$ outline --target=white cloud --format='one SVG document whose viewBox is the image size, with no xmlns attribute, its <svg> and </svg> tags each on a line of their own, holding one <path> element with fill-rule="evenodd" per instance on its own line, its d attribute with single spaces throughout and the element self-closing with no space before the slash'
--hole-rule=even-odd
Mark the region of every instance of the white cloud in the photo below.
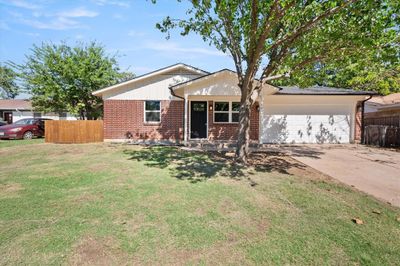
<svg viewBox="0 0 400 266">
<path fill-rule="evenodd" d="M 129 8 L 130 7 L 130 3 L 125 1 L 109 0 L 91 0 L 96 4 L 101 6 L 108 5 L 113 5 L 121 7 Z"/>
<path fill-rule="evenodd" d="M 76 19 L 85 17 L 92 18 L 98 16 L 98 13 L 87 9 L 83 7 L 80 7 L 73 9 L 55 13 L 45 13 L 37 11 L 32 12 L 32 17 L 27 17 L 20 13 L 12 11 L 7 12 L 15 18 L 17 22 L 39 29 L 62 30 L 81 28 L 88 28 Z"/>
<path fill-rule="evenodd" d="M 20 19 L 21 23 L 25 24 L 34 28 L 41 29 L 62 30 L 78 28 L 83 28 L 85 27 L 78 22 L 74 20 L 64 17 L 57 17 L 59 18 L 52 19 L 48 21 L 43 22 L 43 21 L 32 19 L 24 19 L 26 18 Z"/>
<path fill-rule="evenodd" d="M 135 37 L 141 37 L 145 35 L 145 33 L 143 32 L 139 32 L 134 30 L 130 30 L 128 33 L 128 36 Z"/>
<path fill-rule="evenodd" d="M 108 49 L 108 53 L 116 53 L 125 55 L 128 53 L 142 53 L 147 50 L 153 51 L 153 54 L 159 57 L 167 58 L 177 60 L 186 60 L 190 58 L 209 57 L 224 57 L 228 58 L 229 55 L 215 49 L 209 49 L 201 47 L 185 47 L 180 44 L 168 41 L 148 41 L 144 43 L 130 46 L 125 48 L 116 48 Z"/>
<path fill-rule="evenodd" d="M 202 55 L 221 56 L 227 56 L 223 52 L 216 50 L 197 47 L 182 47 L 180 46 L 176 43 L 171 42 L 163 43 L 150 42 L 146 44 L 145 48 L 148 49 L 162 52 L 171 53 L 187 54 L 194 55 Z"/>
<path fill-rule="evenodd" d="M 41 8 L 41 6 L 33 4 L 27 1 L 23 0 L 8 0 L 4 1 L 1 1 L 1 3 L 12 6 L 20 8 L 28 9 L 33 10 Z"/>
<path fill-rule="evenodd" d="M 98 13 L 93 11 L 87 10 L 87 9 L 83 7 L 78 7 L 80 8 L 77 8 L 70 10 L 57 13 L 57 16 L 62 17 L 70 18 L 85 17 L 94 17 L 98 16 Z"/>
</svg>

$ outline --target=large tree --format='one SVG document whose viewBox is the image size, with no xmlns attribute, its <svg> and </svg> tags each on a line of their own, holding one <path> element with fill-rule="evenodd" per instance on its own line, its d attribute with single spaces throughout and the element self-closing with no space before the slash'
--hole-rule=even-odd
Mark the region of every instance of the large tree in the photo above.
<svg viewBox="0 0 400 266">
<path fill-rule="evenodd" d="M 361 54 L 342 58 L 333 62 L 318 62 L 292 74 L 290 78 L 286 79 L 276 80 L 274 84 L 279 85 L 292 85 L 305 86 L 316 85 L 347 88 L 359 90 L 364 90 L 375 91 L 384 95 L 400 92 L 400 35 L 389 37 L 384 34 L 385 38 L 381 45 L 372 51 L 367 51 Z"/>
<path fill-rule="evenodd" d="M 95 42 L 87 44 L 79 43 L 73 47 L 69 46 L 65 43 L 57 44 L 44 43 L 40 46 L 34 46 L 30 55 L 26 56 L 26 64 L 16 66 L 21 70 L 21 76 L 28 90 L 32 95 L 32 99 L 33 105 L 36 110 L 58 112 L 63 111 L 67 111 L 75 115 L 81 119 L 97 119 L 102 114 L 102 99 L 92 95 L 92 92 L 125 79 L 126 76 L 132 76 L 132 73 L 120 72 L 115 56 L 111 56 L 107 55 L 103 46 Z"/>
<path fill-rule="evenodd" d="M 20 90 L 20 89 L 17 82 L 18 75 L 11 67 L 3 65 L 0 65 L 0 98 L 7 99 L 13 99 L 19 94 Z"/>
<path fill-rule="evenodd" d="M 169 37 L 170 30 L 177 27 L 182 29 L 181 35 L 186 35 L 192 32 L 199 34 L 204 40 L 218 49 L 229 54 L 232 58 L 238 75 L 238 85 L 241 90 L 241 105 L 239 117 L 239 130 L 236 155 L 239 161 L 246 162 L 249 150 L 250 110 L 265 84 L 290 75 L 316 62 L 331 62 L 372 50 L 378 45 L 377 41 L 382 40 L 384 34 L 388 36 L 399 30 L 398 23 L 399 1 L 391 0 L 340 0 L 318 1 L 275 0 L 191 0 L 191 7 L 184 18 L 175 18 L 167 17 L 160 23 L 156 25 L 162 32 L 167 32 Z"/>
</svg>

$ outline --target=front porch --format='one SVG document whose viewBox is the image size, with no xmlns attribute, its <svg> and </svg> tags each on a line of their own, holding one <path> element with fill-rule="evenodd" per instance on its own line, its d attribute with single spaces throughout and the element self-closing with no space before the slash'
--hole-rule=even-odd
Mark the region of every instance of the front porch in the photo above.
<svg viewBox="0 0 400 266">
<path fill-rule="evenodd" d="M 239 115 L 240 100 L 238 97 L 228 96 L 189 96 L 185 102 L 185 113 L 184 122 L 185 126 L 184 133 L 184 143 L 186 144 L 191 143 L 202 144 L 216 144 L 228 147 L 237 140 L 239 123 L 238 125 Z M 258 143 L 259 139 L 259 115 L 258 104 L 255 104 L 251 111 L 250 138 L 254 143 Z"/>
<path fill-rule="evenodd" d="M 223 70 L 218 72 L 196 79 L 174 85 L 170 87 L 172 95 L 184 100 L 184 143 L 188 144 L 192 141 L 206 140 L 211 141 L 223 141 L 218 145 L 227 148 L 231 146 L 229 142 L 236 141 L 238 133 L 238 127 L 240 103 L 241 92 L 238 86 L 238 79 L 235 72 L 228 70 Z M 250 118 L 251 123 L 250 128 L 250 138 L 254 143 L 259 143 L 260 137 L 260 116 L 259 103 L 261 99 L 259 95 L 254 95 L 254 99 L 255 103 L 252 108 Z M 266 93 L 272 93 L 276 91 L 276 88 L 270 87 L 265 87 Z M 210 145 L 201 143 L 194 142 L 198 145 Z"/>
</svg>

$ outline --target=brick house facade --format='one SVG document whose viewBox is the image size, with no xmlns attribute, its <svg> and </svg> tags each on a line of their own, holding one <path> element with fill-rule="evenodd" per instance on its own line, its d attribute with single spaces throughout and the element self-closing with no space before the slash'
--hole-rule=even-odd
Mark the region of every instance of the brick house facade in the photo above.
<svg viewBox="0 0 400 266">
<path fill-rule="evenodd" d="M 140 76 L 128 81 L 96 91 L 92 94 L 104 98 L 104 141 L 124 141 L 128 140 L 165 141 L 172 143 L 186 143 L 190 141 L 236 141 L 238 132 L 238 104 L 241 94 L 236 73 L 227 69 L 211 73 L 183 64 L 177 64 Z M 331 88 L 317 88 L 311 87 L 306 89 L 277 87 L 267 84 L 260 94 L 255 96 L 250 118 L 250 139 L 259 143 L 346 143 L 359 141 L 361 137 L 362 103 L 370 94 L 363 92 Z"/>
<path fill-rule="evenodd" d="M 161 119 L 160 123 L 146 123 L 144 119 L 144 101 L 140 100 L 104 100 L 104 139 L 122 139 L 129 138 L 128 134 L 130 134 L 132 139 L 139 140 L 139 139 L 148 140 L 166 140 L 175 141 L 183 139 L 183 123 L 184 101 L 161 101 Z"/>
<path fill-rule="evenodd" d="M 160 123 L 146 123 L 144 120 L 144 101 L 138 100 L 104 100 L 104 139 L 120 139 L 131 138 L 135 140 L 165 140 L 173 142 L 178 142 L 183 140 L 184 101 L 161 101 L 161 119 Z M 210 140 L 233 140 L 237 139 L 238 123 L 213 123 L 213 110 L 208 110 L 208 116 L 209 121 L 208 134 Z M 252 109 L 251 116 L 250 138 L 253 140 L 258 140 L 259 130 L 259 114 L 257 104 Z M 208 101 L 208 106 L 213 105 L 213 101 Z"/>
</svg>

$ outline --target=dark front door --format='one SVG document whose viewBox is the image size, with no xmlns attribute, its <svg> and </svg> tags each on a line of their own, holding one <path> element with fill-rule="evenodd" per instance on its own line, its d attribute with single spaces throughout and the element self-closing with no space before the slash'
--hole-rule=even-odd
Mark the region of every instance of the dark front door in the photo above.
<svg viewBox="0 0 400 266">
<path fill-rule="evenodd" d="M 207 138 L 207 102 L 205 101 L 191 101 L 190 113 L 191 125 L 191 131 L 190 135 L 191 139 L 200 138 Z"/>
</svg>

